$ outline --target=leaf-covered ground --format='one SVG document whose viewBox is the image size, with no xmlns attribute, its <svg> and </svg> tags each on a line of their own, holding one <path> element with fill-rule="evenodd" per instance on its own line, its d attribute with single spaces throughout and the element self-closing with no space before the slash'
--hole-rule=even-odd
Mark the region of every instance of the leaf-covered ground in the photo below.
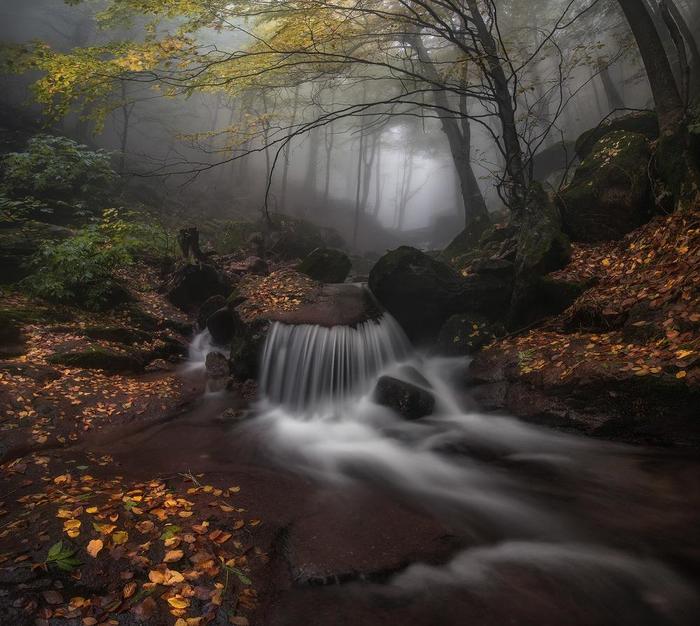
<svg viewBox="0 0 700 626">
<path fill-rule="evenodd" d="M 700 208 L 657 217 L 619 241 L 593 245 L 574 245 L 572 262 L 551 277 L 585 285 L 586 289 L 569 309 L 529 330 L 494 342 L 478 355 L 472 367 L 475 381 L 485 383 L 483 404 L 519 415 L 598 432 L 640 442 L 691 444 L 699 437 L 697 421 L 692 419 L 692 405 L 700 394 Z M 494 395 L 498 384 L 506 388 Z"/>
<path fill-rule="evenodd" d="M 594 245 L 574 244 L 572 263 L 551 277 L 592 284 L 573 306 L 544 327 L 501 342 L 501 346 L 513 346 L 522 354 L 520 370 L 524 373 L 554 366 L 562 379 L 572 375 L 585 362 L 602 361 L 610 368 L 640 376 L 666 376 L 700 385 L 700 209 L 657 218 L 620 241 Z"/>
<path fill-rule="evenodd" d="M 253 544 L 253 533 L 260 522 L 235 501 L 241 487 L 234 484 L 208 485 L 202 475 L 184 474 L 129 477 L 118 475 L 110 454 L 94 453 L 81 443 L 90 436 L 119 437 L 124 428 L 142 427 L 174 416 L 202 392 L 202 381 L 180 378 L 175 369 L 186 353 L 186 332 L 191 322 L 152 287 L 159 281 L 148 268 L 141 267 L 121 278 L 129 285 L 135 302 L 110 313 L 90 313 L 69 307 L 54 307 L 14 292 L 3 293 L 2 310 L 12 320 L 20 320 L 21 336 L 8 347 L 0 363 L 0 459 L 5 461 L 0 467 L 0 624 L 80 624 L 87 626 L 138 622 L 195 626 L 217 620 L 244 626 L 257 601 L 250 568 L 266 563 L 267 556 Z M 65 355 L 97 353 L 108 369 L 64 365 Z M 120 362 L 119 371 L 109 369 Z"/>
</svg>

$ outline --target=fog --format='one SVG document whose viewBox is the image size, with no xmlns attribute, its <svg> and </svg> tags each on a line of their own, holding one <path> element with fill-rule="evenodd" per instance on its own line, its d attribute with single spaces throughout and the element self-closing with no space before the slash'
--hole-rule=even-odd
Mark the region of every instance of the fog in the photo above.
<svg viewBox="0 0 700 626">
<path fill-rule="evenodd" d="M 464 222 L 464 204 L 448 140 L 436 111 L 401 103 L 357 109 L 358 103 L 388 101 L 407 90 L 404 78 L 364 68 L 361 72 L 320 75 L 316 81 L 271 78 L 238 90 L 163 90 L 153 81 L 136 78 L 122 82 L 122 93 L 113 98 L 102 127 L 83 117 L 89 111 L 74 108 L 62 119 L 43 121 L 55 131 L 114 152 L 116 163 L 138 194 L 194 221 L 208 217 L 235 219 L 258 215 L 266 204 L 271 211 L 303 217 L 338 230 L 352 248 L 377 251 L 402 241 L 436 248 L 447 244 Z M 644 109 L 654 107 L 644 72 L 616 3 L 606 0 L 584 15 L 558 41 L 560 56 L 543 50 L 522 74 L 522 108 L 515 118 L 524 124 L 523 138 L 542 129 L 542 119 L 551 121 L 551 130 L 534 144 L 538 154 L 556 145 L 569 146 L 569 152 L 554 151 L 541 167 L 535 155 L 535 174 L 556 190 L 571 152 L 569 144 L 616 108 Z M 20 44 L 41 38 L 58 50 L 144 36 L 140 22 L 100 30 L 93 18 L 105 5 L 98 1 L 69 6 L 55 0 L 1 1 L 0 36 L 4 42 Z M 504 162 L 493 138 L 501 133 L 492 109 L 477 100 L 470 102 L 472 167 L 489 212 L 500 212 L 505 206 L 497 188 Z M 3 76 L 2 117 L 21 115 L 41 116 L 42 108 L 32 102 L 30 86 L 37 73 Z M 203 28 L 196 33 L 197 43 L 219 50 L 237 50 L 251 43 L 242 22 L 229 29 Z M 542 24 L 523 25 L 514 10 L 501 18 L 501 28 L 521 45 L 534 50 Z M 555 18 L 567 2 L 546 0 L 541 23 Z M 678 2 L 690 24 L 698 26 L 700 10 L 691 2 Z M 177 22 L 170 20 L 158 25 L 162 32 L 176 31 Z M 562 107 L 555 97 L 554 82 L 558 82 L 566 102 Z M 432 54 L 449 59 L 452 51 L 440 48 Z M 527 13 L 525 5 L 515 1 L 509 5 Z M 353 115 L 333 114 L 356 106 Z M 539 121 L 528 122 L 536 108 Z M 354 227 L 354 213 L 359 213 L 359 227 Z M 326 115 L 324 124 L 313 123 Z"/>
</svg>

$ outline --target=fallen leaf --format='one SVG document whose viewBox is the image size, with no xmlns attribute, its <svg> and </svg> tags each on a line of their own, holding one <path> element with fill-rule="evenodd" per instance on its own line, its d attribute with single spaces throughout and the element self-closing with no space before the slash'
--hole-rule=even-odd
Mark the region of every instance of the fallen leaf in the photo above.
<svg viewBox="0 0 700 626">
<path fill-rule="evenodd" d="M 91 557 L 96 558 L 98 554 L 103 548 L 103 541 L 99 539 L 95 539 L 90 541 L 87 546 L 87 552 Z"/>
<path fill-rule="evenodd" d="M 179 561 L 183 556 L 184 554 L 182 550 L 171 550 L 166 553 L 163 562 L 168 563 Z"/>
</svg>

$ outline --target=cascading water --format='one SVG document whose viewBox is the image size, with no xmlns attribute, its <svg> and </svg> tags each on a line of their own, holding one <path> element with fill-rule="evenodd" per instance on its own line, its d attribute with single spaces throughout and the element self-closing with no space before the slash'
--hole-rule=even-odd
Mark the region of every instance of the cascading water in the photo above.
<svg viewBox="0 0 700 626">
<path fill-rule="evenodd" d="M 700 605 L 693 587 L 662 562 L 619 549 L 585 507 L 611 506 L 599 495 L 604 491 L 621 508 L 623 493 L 634 508 L 645 488 L 625 448 L 539 428 L 505 416 L 489 416 L 463 410 L 461 397 L 450 381 L 465 365 L 464 361 L 416 355 L 395 319 L 386 314 L 379 322 L 367 322 L 355 328 L 273 324 L 262 355 L 261 399 L 255 426 L 280 466 L 339 485 L 362 484 L 419 509 L 449 525 L 472 545 L 441 565 L 414 564 L 393 579 L 389 588 L 410 591 L 456 588 L 478 593 L 489 588 L 512 589 L 512 571 L 524 570 L 588 607 L 593 624 L 692 624 Z M 373 401 L 372 388 L 382 373 L 428 388 L 437 400 L 431 417 L 411 423 Z M 572 490 L 578 495 L 568 506 L 563 505 Z M 629 618 L 620 618 L 620 608 L 630 609 Z M 527 478 L 527 471 L 537 467 L 534 477 Z M 528 602 L 527 591 L 520 600 Z"/>
<path fill-rule="evenodd" d="M 402 329 L 390 315 L 385 313 L 380 319 L 362 322 L 355 327 L 343 326 L 325 327 L 307 324 L 290 325 L 274 321 L 267 338 L 261 360 L 260 392 L 263 397 L 274 404 L 280 404 L 291 410 L 315 410 L 322 406 L 338 405 L 354 396 L 360 396 L 369 391 L 379 372 L 398 361 L 407 358 L 412 349 Z"/>
<path fill-rule="evenodd" d="M 629 539 L 643 518 L 655 529 L 660 511 L 682 509 L 686 494 L 647 494 L 651 481 L 632 449 L 542 428 L 505 416 L 486 415 L 464 409 L 464 391 L 453 382 L 461 377 L 466 361 L 424 356 L 413 350 L 397 322 L 387 314 L 378 319 L 348 326 L 272 323 L 261 357 L 260 397 L 251 420 L 232 429 L 230 441 L 219 436 L 211 444 L 225 460 L 252 453 L 288 476 L 300 474 L 305 484 L 317 484 L 341 495 L 368 490 L 382 502 L 399 503 L 447 526 L 462 542 L 448 558 L 427 563 L 415 562 L 392 576 L 380 593 L 434 596 L 454 590 L 453 598 L 473 594 L 497 612 L 503 604 L 517 615 L 543 588 L 541 599 L 571 598 L 571 607 L 582 612 L 569 622 L 567 604 L 553 601 L 554 617 L 536 623 L 619 626 L 694 625 L 700 604 L 694 588 L 667 563 L 663 550 L 653 551 L 659 535 Z M 436 398 L 432 416 L 411 422 L 374 401 L 373 390 L 379 376 L 388 375 L 422 387 Z M 218 349 L 205 331 L 193 340 L 189 368 L 202 368 L 207 352 Z M 311 503 L 295 524 L 326 514 Z M 535 623 L 509 618 L 480 623 Z M 209 403 L 226 401 L 224 396 L 209 397 Z M 463 623 L 459 617 L 439 623 Z M 331 540 L 344 544 L 351 536 Z"/>
</svg>

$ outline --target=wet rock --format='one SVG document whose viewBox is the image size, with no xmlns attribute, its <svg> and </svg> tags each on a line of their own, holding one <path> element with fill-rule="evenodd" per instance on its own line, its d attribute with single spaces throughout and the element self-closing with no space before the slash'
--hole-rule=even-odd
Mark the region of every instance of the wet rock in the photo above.
<svg viewBox="0 0 700 626">
<path fill-rule="evenodd" d="M 562 268 L 567 265 L 571 257 L 571 248 L 569 240 L 562 230 L 562 219 L 559 212 L 540 185 L 535 182 L 530 189 L 528 203 L 521 221 L 517 239 L 517 252 L 515 262 L 516 274 L 531 273 L 542 275 Z"/>
<path fill-rule="evenodd" d="M 225 297 L 222 295 L 217 294 L 212 296 L 203 302 L 198 313 L 196 322 L 199 329 L 205 329 L 209 316 L 226 305 L 227 301 Z"/>
<path fill-rule="evenodd" d="M 340 283 L 344 282 L 350 271 L 352 264 L 349 257 L 343 252 L 339 250 L 330 248 L 317 248 L 308 255 L 297 267 L 298 271 L 307 275 L 313 279 L 325 283 Z"/>
<path fill-rule="evenodd" d="M 187 311 L 194 311 L 213 295 L 227 296 L 231 289 L 230 284 L 219 270 L 211 265 L 200 263 L 186 263 L 179 266 L 172 274 L 166 287 L 168 300 L 180 309 Z"/>
<path fill-rule="evenodd" d="M 62 241 L 74 235 L 70 229 L 55 225 L 32 221 L 19 222 L 15 221 L 0 222 L 0 266 L 3 270 L 0 274 L 0 283 L 7 284 L 16 282 L 28 276 L 31 271 L 30 262 L 32 258 L 43 244 L 48 241 Z"/>
<path fill-rule="evenodd" d="M 326 327 L 341 326 L 353 326 L 371 320 L 379 318 L 383 313 L 369 291 L 362 287 L 350 284 L 328 284 L 323 286 L 315 293 L 311 295 L 307 303 L 292 311 L 272 311 L 265 314 L 266 319 L 283 322 L 289 324 L 312 324 Z"/>
<path fill-rule="evenodd" d="M 215 343 L 222 345 L 228 344 L 233 336 L 236 329 L 236 322 L 235 317 L 230 308 L 227 306 L 219 309 L 209 316 L 206 323 L 206 327 L 209 331 Z"/>
<path fill-rule="evenodd" d="M 101 347 L 93 347 L 85 350 L 58 352 L 46 358 L 49 363 L 84 369 L 99 369 L 114 372 L 137 372 L 143 369 L 143 360 L 137 355 L 126 352 L 119 352 Z"/>
<path fill-rule="evenodd" d="M 575 151 L 578 157 L 582 160 L 588 157 L 594 149 L 596 143 L 610 133 L 621 131 L 639 134 L 654 142 L 659 136 L 658 118 L 655 112 L 647 112 L 637 112 L 608 120 L 599 126 L 583 133 L 577 140 L 575 144 Z"/>
<path fill-rule="evenodd" d="M 136 329 L 124 327 L 108 326 L 103 327 L 97 326 L 91 326 L 85 328 L 82 332 L 83 335 L 92 339 L 99 339 L 129 345 L 144 343 L 151 340 L 152 336 L 148 333 Z"/>
<path fill-rule="evenodd" d="M 449 356 L 465 356 L 475 353 L 498 337 L 506 333 L 502 324 L 493 322 L 482 316 L 466 313 L 452 315 L 442 327 L 438 336 L 437 349 L 439 353 Z"/>
<path fill-rule="evenodd" d="M 244 421 L 245 419 L 249 417 L 249 413 L 246 409 L 241 409 L 227 408 L 219 415 L 218 420 L 225 423 L 236 423 Z"/>
<path fill-rule="evenodd" d="M 571 248 L 569 240 L 562 230 L 562 221 L 559 212 L 540 185 L 534 182 L 530 190 L 527 206 L 522 217 L 517 242 L 517 250 L 515 260 L 515 277 L 508 322 L 510 327 L 521 327 L 539 319 L 549 313 L 549 307 L 543 305 L 547 288 L 544 284 L 544 276 L 548 273 L 562 268 L 569 262 L 571 255 Z"/>
<path fill-rule="evenodd" d="M 416 420 L 431 414 L 435 404 L 435 398 L 431 393 L 416 385 L 390 376 L 383 376 L 378 379 L 373 395 L 373 399 L 377 403 L 392 409 L 408 420 Z"/>
<path fill-rule="evenodd" d="M 257 378 L 260 356 L 270 324 L 269 320 L 260 318 L 245 323 L 237 316 L 236 323 L 236 331 L 231 341 L 230 361 L 232 374 L 241 381 Z"/>
<path fill-rule="evenodd" d="M 618 239 L 649 219 L 652 206 L 652 197 L 648 175 L 648 166 L 651 155 L 650 143 L 645 136 L 636 133 L 617 131 L 606 135 L 596 143 L 592 151 L 580 164 L 571 183 L 559 194 L 557 202 L 562 215 L 565 230 L 573 241 L 592 242 Z"/>
<path fill-rule="evenodd" d="M 207 354 L 205 360 L 205 366 L 208 377 L 213 378 L 226 378 L 229 374 L 229 363 L 225 356 L 219 352 L 214 351 Z"/>
<path fill-rule="evenodd" d="M 147 372 L 170 372 L 175 370 L 177 366 L 173 363 L 161 358 L 158 358 L 153 360 L 146 365 L 144 369 Z"/>
<path fill-rule="evenodd" d="M 418 341 L 433 338 L 447 318 L 458 310 L 460 299 L 465 291 L 461 277 L 448 265 L 414 248 L 403 246 L 384 254 L 371 270 L 369 278 L 369 288 L 382 305 L 395 317 L 411 340 Z"/>
</svg>

